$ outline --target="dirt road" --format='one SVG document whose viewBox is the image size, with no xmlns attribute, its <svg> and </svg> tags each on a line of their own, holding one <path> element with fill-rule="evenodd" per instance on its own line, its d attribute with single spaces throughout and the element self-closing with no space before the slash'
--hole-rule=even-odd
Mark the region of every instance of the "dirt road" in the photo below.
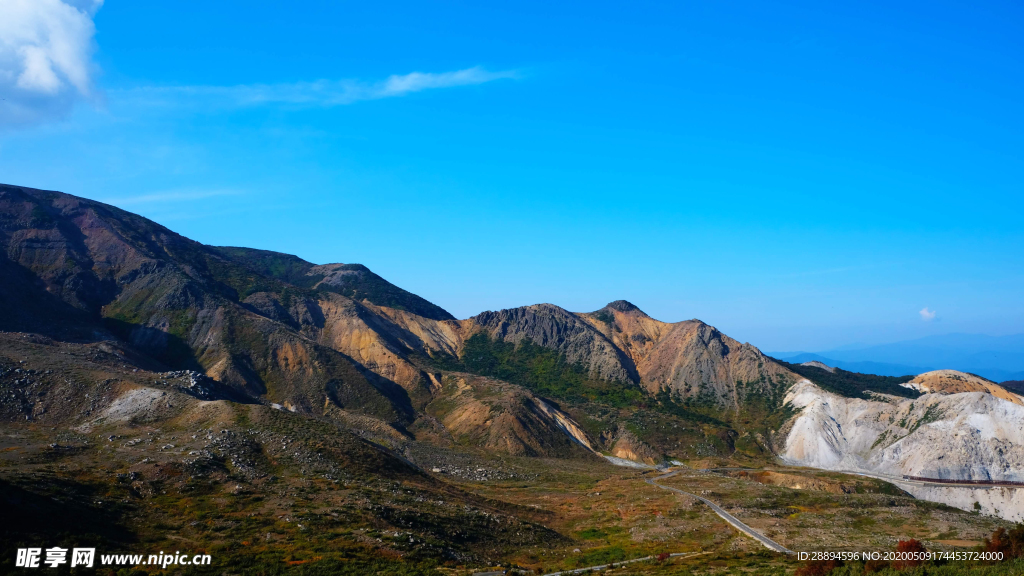
<svg viewBox="0 0 1024 576">
<path fill-rule="evenodd" d="M 739 531 L 753 538 L 768 548 L 778 552 L 792 555 L 796 553 L 790 550 L 759 533 L 730 514 L 713 502 L 700 496 L 672 487 L 662 485 L 657 483 L 657 481 L 673 476 L 682 471 L 677 470 L 652 478 L 646 478 L 645 481 L 650 484 L 666 490 L 689 496 L 698 499 L 710 507 L 714 512 Z"/>
</svg>

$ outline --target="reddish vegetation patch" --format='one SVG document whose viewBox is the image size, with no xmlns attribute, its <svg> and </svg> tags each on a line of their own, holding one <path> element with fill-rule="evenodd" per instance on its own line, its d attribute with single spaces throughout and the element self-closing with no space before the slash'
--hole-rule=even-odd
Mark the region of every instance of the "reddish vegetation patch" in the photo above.
<svg viewBox="0 0 1024 576">
<path fill-rule="evenodd" d="M 924 560 L 909 558 L 910 559 L 900 558 L 899 554 L 905 554 L 922 553 L 927 551 L 923 544 L 914 538 L 909 540 L 900 540 L 897 545 L 896 550 L 898 559 L 893 562 L 893 567 L 897 569 L 904 569 L 921 565 Z"/>
</svg>

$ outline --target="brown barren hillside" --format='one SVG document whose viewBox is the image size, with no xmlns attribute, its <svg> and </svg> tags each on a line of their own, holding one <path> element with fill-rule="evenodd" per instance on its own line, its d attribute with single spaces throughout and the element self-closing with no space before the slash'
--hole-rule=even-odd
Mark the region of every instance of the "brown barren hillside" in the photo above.
<svg viewBox="0 0 1024 576">
<path fill-rule="evenodd" d="M 633 304 L 624 300 L 618 300 L 607 305 L 601 309 L 591 313 L 582 313 L 578 315 L 607 337 L 631 359 L 634 364 L 639 364 L 654 347 L 670 324 L 653 319 Z"/>
<path fill-rule="evenodd" d="M 717 402 L 737 406 L 747 394 L 762 393 L 781 386 L 786 387 L 797 380 L 797 376 L 762 354 L 756 347 L 746 343 L 741 343 L 723 334 L 715 328 L 697 320 L 675 323 L 638 366 L 645 388 L 651 392 L 667 390 L 684 398 L 710 396 Z"/>
<path fill-rule="evenodd" d="M 1017 404 L 1024 405 L 1024 397 L 1009 391 L 1001 386 L 995 383 L 975 375 L 954 370 L 937 370 L 920 374 L 909 382 L 906 386 L 925 392 L 944 394 L 952 394 L 968 392 L 985 392 L 997 397 Z"/>
</svg>

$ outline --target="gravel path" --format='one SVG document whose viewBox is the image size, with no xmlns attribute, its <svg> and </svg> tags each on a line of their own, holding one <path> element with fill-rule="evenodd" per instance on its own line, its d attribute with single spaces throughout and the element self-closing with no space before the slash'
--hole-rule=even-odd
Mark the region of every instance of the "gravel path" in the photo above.
<svg viewBox="0 0 1024 576">
<path fill-rule="evenodd" d="M 587 567 L 551 573 L 542 576 L 566 576 L 574 574 L 579 574 L 592 571 L 597 571 L 637 562 L 652 560 L 657 558 L 657 556 L 647 556 L 630 560 L 615 562 L 607 564 Z M 698 553 L 675 553 L 669 554 L 669 557 L 683 557 L 698 556 L 709 552 L 700 552 Z"/>
<path fill-rule="evenodd" d="M 759 533 L 730 514 L 713 502 L 707 499 L 685 491 L 672 487 L 660 485 L 655 481 L 664 479 L 678 474 L 681 470 L 677 470 L 652 478 L 646 478 L 645 482 L 663 489 L 671 491 L 698 499 L 710 507 L 713 511 L 736 529 L 758 541 L 769 549 L 782 553 L 794 555 L 796 553 L 790 550 Z"/>
</svg>

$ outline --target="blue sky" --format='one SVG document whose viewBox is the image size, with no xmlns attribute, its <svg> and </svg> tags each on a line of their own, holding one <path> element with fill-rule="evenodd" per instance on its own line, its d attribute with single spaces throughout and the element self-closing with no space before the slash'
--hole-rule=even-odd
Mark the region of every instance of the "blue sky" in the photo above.
<svg viewBox="0 0 1024 576">
<path fill-rule="evenodd" d="M 1014 2 L 823 3 L 819 2 L 621 3 L 515 3 L 165 2 L 0 0 L 0 181 L 67 192 L 120 205 L 206 244 L 250 246 L 296 254 L 313 262 L 358 262 L 463 317 L 487 310 L 548 301 L 581 312 L 624 297 L 663 321 L 699 318 L 767 350 L 820 350 L 853 343 L 871 344 L 951 332 L 1024 333 L 1024 7 Z"/>
</svg>

